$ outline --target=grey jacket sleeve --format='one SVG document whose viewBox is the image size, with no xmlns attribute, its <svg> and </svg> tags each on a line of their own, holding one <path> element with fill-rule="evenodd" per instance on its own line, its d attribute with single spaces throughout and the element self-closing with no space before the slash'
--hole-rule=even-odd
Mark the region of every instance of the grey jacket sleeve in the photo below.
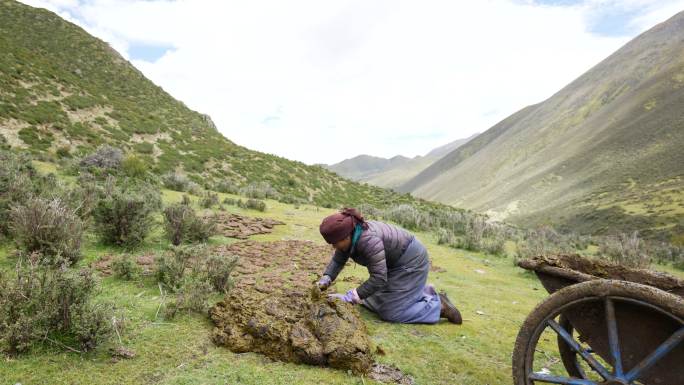
<svg viewBox="0 0 684 385">
<path fill-rule="evenodd" d="M 387 267 L 385 251 L 382 241 L 379 237 L 373 235 L 363 246 L 363 250 L 364 254 L 369 255 L 367 267 L 370 277 L 356 289 L 359 296 L 362 299 L 366 298 L 385 286 L 387 283 Z"/>
<path fill-rule="evenodd" d="M 344 267 L 349 257 L 347 253 L 339 252 L 341 251 L 336 250 L 333 255 L 323 274 L 330 276 L 331 280 L 334 281 L 340 272 Z"/>
</svg>

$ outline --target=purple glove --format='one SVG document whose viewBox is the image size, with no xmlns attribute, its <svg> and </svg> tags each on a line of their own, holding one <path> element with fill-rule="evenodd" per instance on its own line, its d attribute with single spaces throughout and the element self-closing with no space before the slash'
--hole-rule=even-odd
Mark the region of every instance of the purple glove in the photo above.
<svg viewBox="0 0 684 385">
<path fill-rule="evenodd" d="M 317 284 L 320 289 L 323 290 L 327 289 L 330 285 L 332 280 L 331 281 L 331 277 L 327 275 L 323 275 Z"/>
<path fill-rule="evenodd" d="M 351 289 L 345 294 L 341 294 L 337 293 L 328 295 L 329 298 L 336 298 L 351 304 L 357 304 L 361 302 L 361 300 L 357 293 L 356 289 Z"/>
</svg>

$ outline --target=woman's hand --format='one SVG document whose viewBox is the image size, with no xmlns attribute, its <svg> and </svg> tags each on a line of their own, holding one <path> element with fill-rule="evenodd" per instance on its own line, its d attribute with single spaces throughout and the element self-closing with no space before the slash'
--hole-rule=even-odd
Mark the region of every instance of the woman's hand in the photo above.
<svg viewBox="0 0 684 385">
<path fill-rule="evenodd" d="M 353 304 L 358 304 L 362 301 L 361 300 L 357 293 L 356 289 L 351 289 L 345 294 L 341 294 L 337 293 L 328 295 L 329 298 L 335 298 L 340 299 L 345 302 Z"/>
<path fill-rule="evenodd" d="M 324 274 L 318 282 L 318 287 L 322 290 L 326 290 L 330 285 L 332 281 L 330 276 Z"/>
</svg>

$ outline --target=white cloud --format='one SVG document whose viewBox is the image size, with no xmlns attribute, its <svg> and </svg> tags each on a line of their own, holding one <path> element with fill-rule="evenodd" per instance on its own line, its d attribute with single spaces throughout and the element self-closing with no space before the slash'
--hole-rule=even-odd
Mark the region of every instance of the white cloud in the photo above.
<svg viewBox="0 0 684 385">
<path fill-rule="evenodd" d="M 331 163 L 363 153 L 381 156 L 422 154 L 449 141 L 483 131 L 524 106 L 542 101 L 624 44 L 631 36 L 612 37 L 598 36 L 587 31 L 587 22 L 598 9 L 615 6 L 611 1 L 593 0 L 573 7 L 543 6 L 516 1 L 494 0 L 485 2 L 435 1 L 252 1 L 246 2 L 197 0 L 159 1 L 136 1 L 90 0 L 77 6 L 74 1 L 30 0 L 29 4 L 44 5 L 84 27 L 91 33 L 109 42 L 127 58 L 129 45 L 136 43 L 157 44 L 175 47 L 153 63 L 135 60 L 131 61 L 151 79 L 192 108 L 211 115 L 223 135 L 243 146 L 311 163 Z M 643 11 L 632 21 L 640 32 L 684 8 L 683 0 L 664 1 L 628 0 L 627 4 Z"/>
</svg>

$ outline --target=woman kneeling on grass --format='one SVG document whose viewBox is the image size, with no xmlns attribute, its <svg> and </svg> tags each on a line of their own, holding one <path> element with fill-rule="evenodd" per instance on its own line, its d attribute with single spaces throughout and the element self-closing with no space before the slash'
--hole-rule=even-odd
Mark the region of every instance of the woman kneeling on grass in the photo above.
<svg viewBox="0 0 684 385">
<path fill-rule="evenodd" d="M 377 314 L 385 321 L 403 323 L 436 323 L 441 318 L 447 318 L 451 323 L 462 324 L 462 319 L 460 313 L 449 300 L 445 292 L 437 293 L 434 286 L 426 283 L 430 265 L 427 250 L 415 236 L 398 227 L 378 221 L 365 221 L 359 212 L 352 208 L 345 208 L 338 213 L 325 217 L 320 226 L 321 235 L 335 250 L 331 260 L 318 284 L 321 289 L 327 289 L 343 268 L 350 257 L 356 262 L 367 267 L 370 274 L 370 278 L 357 288 L 349 290 L 346 294 L 331 294 L 329 295 L 353 304 L 361 304 Z"/>
</svg>

